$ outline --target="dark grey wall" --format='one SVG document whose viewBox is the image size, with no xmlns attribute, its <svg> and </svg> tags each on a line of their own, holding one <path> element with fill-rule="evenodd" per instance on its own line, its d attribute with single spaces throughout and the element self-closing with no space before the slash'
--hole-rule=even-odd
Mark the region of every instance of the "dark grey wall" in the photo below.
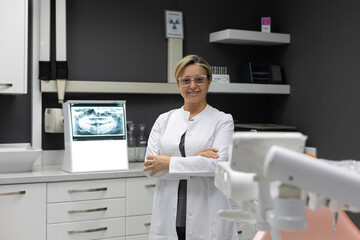
<svg viewBox="0 0 360 240">
<path fill-rule="evenodd" d="M 0 143 L 31 143 L 31 95 L 29 94 L 27 95 L 0 95 Z"/>
<path fill-rule="evenodd" d="M 360 33 L 357 29 L 356 22 L 360 1 L 351 0 L 340 3 L 336 1 L 306 1 L 290 2 L 283 0 L 277 0 L 273 2 L 278 8 L 274 18 L 276 22 L 280 22 L 279 29 L 283 32 L 291 32 L 291 43 L 286 51 L 282 54 L 280 60 L 286 71 L 287 79 L 291 86 L 291 95 L 286 100 L 282 99 L 274 104 L 274 121 L 284 122 L 297 125 L 301 131 L 308 134 L 310 145 L 317 147 L 319 157 L 334 159 L 343 159 L 347 158 L 360 159 L 360 149 L 358 145 L 358 139 L 360 115 L 360 98 L 358 92 L 360 85 L 359 77 L 360 73 L 359 48 Z"/>
<path fill-rule="evenodd" d="M 274 115 L 273 121 L 296 125 L 304 133 L 309 137 L 308 144 L 318 148 L 319 158 L 336 159 L 360 159 L 359 137 L 360 129 L 360 96 L 358 92 L 360 88 L 360 69 L 359 52 L 360 33 L 357 29 L 357 20 L 359 16 L 360 2 L 356 0 L 351 0 L 339 2 L 334 0 L 306 1 L 296 1 L 274 0 L 274 20 L 279 23 L 279 31 L 291 33 L 291 43 L 286 51 L 281 56 L 281 61 L 286 70 L 287 79 L 291 86 L 291 95 L 286 99 L 280 99 L 272 98 Z M 356 218 L 352 215 L 355 222 L 360 226 L 359 216 Z"/>
<path fill-rule="evenodd" d="M 209 33 L 227 28 L 260 30 L 260 18 L 264 13 L 265 6 L 263 0 L 249 1 L 223 1 L 221 5 L 216 0 L 182 1 L 171 1 L 167 0 L 151 1 L 142 0 L 128 1 L 107 0 L 105 5 L 103 1 L 93 0 L 73 0 L 67 2 L 68 49 L 69 79 L 74 80 L 155 82 L 167 82 L 167 42 L 165 38 L 164 9 L 174 9 L 183 11 L 185 36 L 184 43 L 184 55 L 191 54 L 198 54 L 202 56 L 212 65 L 228 66 L 232 81 L 239 81 L 238 67 L 240 63 L 251 60 L 262 61 L 269 61 L 274 57 L 268 54 L 269 49 L 265 47 L 256 47 L 236 45 L 213 44 L 209 43 Z M 127 101 L 127 118 L 137 123 L 146 123 L 148 134 L 158 114 L 179 107 L 183 104 L 181 95 L 102 94 L 67 94 L 65 99 L 122 99 Z M 266 105 L 270 96 L 252 95 L 229 95 L 213 94 L 208 97 L 208 102 L 215 107 L 232 114 L 238 122 L 266 122 L 269 117 Z M 51 134 L 43 133 L 43 149 L 64 149 L 63 134 Z M 43 108 L 50 107 L 60 107 L 57 103 L 56 94 L 43 94 Z"/>
<path fill-rule="evenodd" d="M 248 60 L 249 56 L 260 59 L 266 58 L 266 54 L 259 54 L 259 50 L 254 50 L 247 47 L 231 45 L 215 45 L 209 43 L 209 33 L 228 28 L 235 28 L 259 30 L 262 13 L 263 0 L 245 1 L 234 1 L 226 0 L 219 4 L 216 0 L 180 1 L 159 0 L 155 1 L 136 0 L 128 1 L 107 0 L 106 2 L 95 0 L 78 0 L 67 2 L 68 24 L 68 47 L 69 79 L 90 80 L 119 81 L 167 82 L 167 42 L 165 38 L 164 9 L 174 9 L 183 11 L 185 36 L 184 45 L 184 54 L 195 53 L 203 56 L 213 65 L 227 65 L 231 71 L 233 79 L 237 79 L 237 72 L 232 70 L 236 69 L 239 61 Z"/>
</svg>

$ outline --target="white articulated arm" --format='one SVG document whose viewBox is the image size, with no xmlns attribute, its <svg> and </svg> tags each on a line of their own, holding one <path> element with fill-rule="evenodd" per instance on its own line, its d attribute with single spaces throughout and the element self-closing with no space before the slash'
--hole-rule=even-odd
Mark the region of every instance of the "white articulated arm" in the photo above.
<svg viewBox="0 0 360 240">
<path fill-rule="evenodd" d="M 313 158 L 290 150 L 279 146 L 273 146 L 268 153 L 264 165 L 264 175 L 270 179 L 278 180 L 284 183 L 297 187 L 326 198 L 327 199 L 336 201 L 343 207 L 351 210 L 360 209 L 360 193 L 359 189 L 360 183 L 360 174 L 338 166 L 331 164 L 327 161 L 321 160 L 316 160 Z"/>
</svg>

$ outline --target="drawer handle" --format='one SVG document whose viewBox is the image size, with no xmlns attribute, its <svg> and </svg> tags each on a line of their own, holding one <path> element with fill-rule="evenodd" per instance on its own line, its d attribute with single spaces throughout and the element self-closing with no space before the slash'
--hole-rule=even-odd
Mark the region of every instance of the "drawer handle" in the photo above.
<svg viewBox="0 0 360 240">
<path fill-rule="evenodd" d="M 78 230 L 68 231 L 68 234 L 75 234 L 88 233 L 95 232 L 106 231 L 107 229 L 107 227 L 101 227 L 103 228 L 90 229 L 82 230 Z"/>
<path fill-rule="evenodd" d="M 26 194 L 26 191 L 19 191 L 15 192 L 10 192 L 4 193 L 0 193 L 0 196 L 4 196 L 15 195 L 22 195 Z"/>
<path fill-rule="evenodd" d="M 11 87 L 14 85 L 11 83 L 0 83 L 0 87 Z"/>
<path fill-rule="evenodd" d="M 70 210 L 69 209 L 68 214 L 85 213 L 98 212 L 103 211 L 107 211 L 107 207 L 103 207 L 103 208 L 90 209 L 82 210 Z"/>
<path fill-rule="evenodd" d="M 147 184 L 146 183 L 145 188 L 152 188 L 156 186 L 156 184 Z"/>
<path fill-rule="evenodd" d="M 107 191 L 107 187 L 103 187 L 105 188 L 99 188 L 89 189 L 73 190 L 68 190 L 68 193 L 76 193 L 91 192 L 106 191 Z"/>
<path fill-rule="evenodd" d="M 152 224 L 148 222 L 146 223 L 144 223 L 145 228 L 146 227 L 148 227 Z"/>
</svg>

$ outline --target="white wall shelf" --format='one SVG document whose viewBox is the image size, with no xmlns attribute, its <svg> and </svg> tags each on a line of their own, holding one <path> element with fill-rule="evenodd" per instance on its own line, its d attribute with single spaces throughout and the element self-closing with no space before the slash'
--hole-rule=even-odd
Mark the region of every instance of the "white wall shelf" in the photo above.
<svg viewBox="0 0 360 240">
<path fill-rule="evenodd" d="M 65 92 L 72 93 L 124 93 L 147 94 L 178 94 L 179 91 L 176 83 L 160 83 L 138 82 L 117 82 L 95 81 L 79 81 L 71 80 L 67 82 Z M 245 94 L 290 94 L 290 86 L 282 84 L 260 84 L 238 83 L 212 83 L 208 92 L 211 93 Z M 42 79 L 41 84 L 41 92 L 46 93 L 56 93 L 57 89 L 56 80 L 47 81 Z"/>
<path fill-rule="evenodd" d="M 232 44 L 255 45 L 262 45 L 266 46 L 286 44 L 290 44 L 290 34 L 278 33 L 270 33 L 253 31 L 243 30 L 227 29 L 220 31 L 210 33 L 210 43 L 219 43 Z"/>
</svg>

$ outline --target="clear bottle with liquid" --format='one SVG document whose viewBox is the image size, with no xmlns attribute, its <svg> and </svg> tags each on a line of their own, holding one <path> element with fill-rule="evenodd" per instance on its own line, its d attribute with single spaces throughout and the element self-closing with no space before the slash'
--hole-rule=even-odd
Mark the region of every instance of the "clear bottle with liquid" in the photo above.
<svg viewBox="0 0 360 240">
<path fill-rule="evenodd" d="M 137 161 L 141 161 L 142 163 L 145 159 L 145 155 L 147 143 L 147 140 L 145 135 L 145 131 L 146 125 L 144 124 L 139 124 L 139 136 L 137 140 L 136 155 Z"/>
<path fill-rule="evenodd" d="M 131 162 L 135 162 L 137 158 L 136 153 L 136 139 L 134 135 L 135 125 L 136 124 L 129 124 L 128 137 L 128 161 Z"/>
</svg>

